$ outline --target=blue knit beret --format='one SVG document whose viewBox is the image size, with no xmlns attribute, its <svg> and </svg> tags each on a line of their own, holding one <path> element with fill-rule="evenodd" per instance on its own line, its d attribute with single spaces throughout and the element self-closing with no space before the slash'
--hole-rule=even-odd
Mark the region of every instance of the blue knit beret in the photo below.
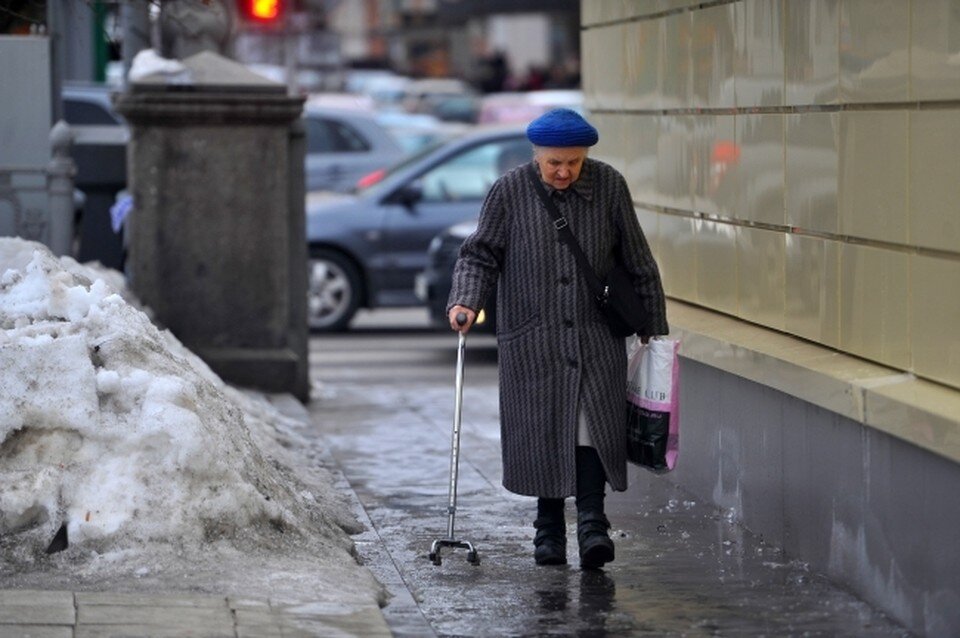
<svg viewBox="0 0 960 638">
<path fill-rule="evenodd" d="M 591 125 L 577 112 L 567 108 L 556 108 L 545 113 L 532 121 L 526 129 L 526 135 L 530 142 L 537 146 L 552 147 L 587 147 L 595 145 L 599 138 L 597 130 Z"/>
</svg>

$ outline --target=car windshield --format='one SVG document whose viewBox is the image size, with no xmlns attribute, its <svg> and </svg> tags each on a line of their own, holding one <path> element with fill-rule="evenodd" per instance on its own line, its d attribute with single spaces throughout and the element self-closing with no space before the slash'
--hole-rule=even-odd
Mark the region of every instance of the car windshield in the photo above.
<svg viewBox="0 0 960 638">
<path fill-rule="evenodd" d="M 396 173 L 417 162 L 422 158 L 432 153 L 438 148 L 444 145 L 445 140 L 438 140 L 429 144 L 418 152 L 408 156 L 399 162 L 385 169 L 372 180 L 367 181 L 366 178 L 354 188 L 353 192 L 360 193 L 375 192 L 385 179 Z"/>
</svg>

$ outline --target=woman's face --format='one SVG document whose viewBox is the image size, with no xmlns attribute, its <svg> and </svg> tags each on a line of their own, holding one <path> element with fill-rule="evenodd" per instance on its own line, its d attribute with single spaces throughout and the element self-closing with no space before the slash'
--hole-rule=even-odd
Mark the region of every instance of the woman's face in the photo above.
<svg viewBox="0 0 960 638">
<path fill-rule="evenodd" d="M 577 180 L 587 155 L 588 147 L 539 147 L 536 151 L 534 158 L 540 170 L 543 181 L 558 190 L 564 190 Z"/>
</svg>

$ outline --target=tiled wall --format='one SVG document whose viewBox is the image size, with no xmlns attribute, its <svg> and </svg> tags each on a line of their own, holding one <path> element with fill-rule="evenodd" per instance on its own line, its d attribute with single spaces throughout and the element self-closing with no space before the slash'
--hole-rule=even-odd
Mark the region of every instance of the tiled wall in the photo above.
<svg viewBox="0 0 960 638">
<path fill-rule="evenodd" d="M 642 224 L 657 254 L 668 294 L 960 388 L 960 2 L 953 0 L 735 0 L 706 3 L 693 0 L 583 0 L 582 5 L 583 78 L 588 110 L 602 137 L 593 155 L 618 167 L 628 179 Z"/>
</svg>

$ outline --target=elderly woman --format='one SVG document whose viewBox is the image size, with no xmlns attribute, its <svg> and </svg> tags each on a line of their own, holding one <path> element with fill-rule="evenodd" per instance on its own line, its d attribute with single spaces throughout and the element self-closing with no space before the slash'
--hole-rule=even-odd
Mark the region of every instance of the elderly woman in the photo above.
<svg viewBox="0 0 960 638">
<path fill-rule="evenodd" d="M 462 244 L 447 308 L 452 329 L 468 332 L 492 287 L 499 281 L 497 301 L 503 484 L 511 492 L 538 497 L 534 555 L 537 565 L 566 564 L 565 497 L 575 496 L 578 513 L 577 533 L 581 568 L 598 568 L 615 558 L 604 506 L 606 482 L 616 491 L 626 490 L 625 392 L 626 358 L 624 339 L 611 334 L 568 247 L 558 240 L 555 224 L 537 195 L 530 166 L 565 218 L 594 269 L 602 275 L 617 262 L 629 271 L 647 310 L 641 339 L 668 333 L 664 298 L 658 270 L 637 220 L 625 179 L 613 167 L 587 157 L 589 147 L 599 141 L 596 129 L 572 109 L 554 109 L 531 122 L 526 135 L 535 147 L 533 160 L 504 174 L 491 188 L 482 209 L 477 230 Z M 456 318 L 461 312 L 468 318 L 461 327 Z"/>
</svg>

